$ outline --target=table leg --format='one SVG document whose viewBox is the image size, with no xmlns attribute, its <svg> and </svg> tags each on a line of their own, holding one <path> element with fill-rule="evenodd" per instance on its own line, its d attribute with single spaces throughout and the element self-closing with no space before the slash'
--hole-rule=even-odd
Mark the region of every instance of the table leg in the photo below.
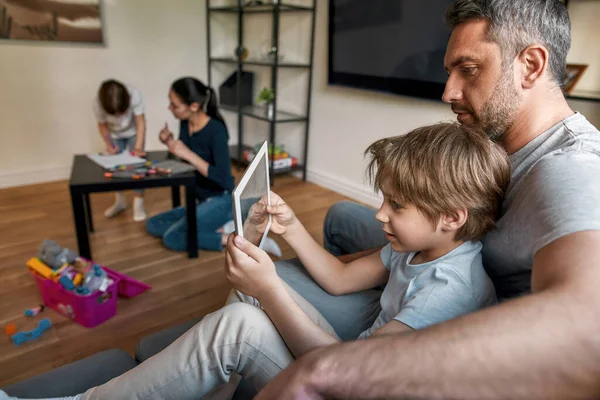
<svg viewBox="0 0 600 400">
<path fill-rule="evenodd" d="M 171 186 L 172 192 L 172 204 L 173 208 L 179 207 L 181 204 L 180 190 L 180 186 Z"/>
<path fill-rule="evenodd" d="M 189 258 L 198 258 L 197 235 L 196 210 L 195 191 L 195 184 L 193 185 L 188 185 L 185 187 L 186 207 L 187 226 L 188 242 L 188 252 Z"/>
<path fill-rule="evenodd" d="M 70 189 L 71 198 L 75 229 L 78 246 L 79 255 L 88 259 L 91 259 L 91 253 L 87 229 L 84 200 L 85 195 L 75 190 Z"/>
<path fill-rule="evenodd" d="M 93 220 L 91 206 L 90 198 L 89 193 L 84 193 L 83 196 L 85 208 L 86 218 L 88 231 L 92 233 L 94 232 Z"/>
</svg>

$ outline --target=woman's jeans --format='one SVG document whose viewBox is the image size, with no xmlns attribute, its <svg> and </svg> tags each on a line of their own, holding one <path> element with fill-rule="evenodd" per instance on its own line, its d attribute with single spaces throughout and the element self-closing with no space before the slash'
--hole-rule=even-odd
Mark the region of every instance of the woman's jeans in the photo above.
<svg viewBox="0 0 600 400">
<path fill-rule="evenodd" d="M 209 198 L 202 202 L 196 205 L 197 232 L 197 242 L 198 248 L 207 250 L 222 251 L 222 234 L 215 231 L 232 219 L 232 205 L 231 194 L 227 191 L 220 195 Z M 164 246 L 169 249 L 177 251 L 187 251 L 187 230 L 186 211 L 184 207 L 177 207 L 172 210 L 159 214 L 148 219 L 146 225 L 147 232 L 153 236 L 162 238 Z"/>
</svg>

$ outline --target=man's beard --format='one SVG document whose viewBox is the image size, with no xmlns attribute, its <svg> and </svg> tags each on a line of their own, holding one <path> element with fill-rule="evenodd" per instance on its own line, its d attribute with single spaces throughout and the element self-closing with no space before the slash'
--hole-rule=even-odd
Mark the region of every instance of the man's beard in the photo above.
<svg viewBox="0 0 600 400">
<path fill-rule="evenodd" d="M 513 123 L 522 97 L 514 87 L 514 79 L 512 75 L 512 64 L 503 70 L 504 71 L 493 90 L 492 95 L 485 103 L 477 119 L 477 123 L 492 141 L 498 141 Z"/>
</svg>

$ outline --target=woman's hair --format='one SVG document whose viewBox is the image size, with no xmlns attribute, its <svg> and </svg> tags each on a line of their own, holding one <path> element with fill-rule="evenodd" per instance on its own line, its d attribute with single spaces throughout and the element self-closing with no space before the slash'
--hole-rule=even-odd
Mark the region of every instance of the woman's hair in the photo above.
<svg viewBox="0 0 600 400">
<path fill-rule="evenodd" d="M 509 158 L 504 149 L 490 140 L 482 131 L 464 126 L 454 122 L 437 124 L 418 128 L 405 135 L 382 139 L 372 144 L 365 153 L 370 155 L 368 174 L 377 191 L 386 182 L 392 186 L 388 189 L 397 202 L 413 205 L 434 224 L 444 215 L 453 215 L 457 210 L 466 209 L 468 213 L 467 221 L 456 233 L 456 240 L 479 240 L 484 234 L 495 226 L 504 194 L 510 181 L 511 172 Z"/>
<path fill-rule="evenodd" d="M 127 111 L 130 105 L 130 96 L 126 87 L 121 83 L 112 79 L 103 82 L 100 87 L 98 94 L 98 97 L 101 105 L 105 112 L 111 115 L 121 114 Z"/>
<path fill-rule="evenodd" d="M 218 103 L 216 94 L 214 90 L 197 79 L 192 77 L 185 77 L 177 80 L 172 84 L 171 88 L 187 106 L 197 102 L 207 115 L 219 121 L 224 125 L 226 125 L 224 120 L 218 109 Z"/>
</svg>

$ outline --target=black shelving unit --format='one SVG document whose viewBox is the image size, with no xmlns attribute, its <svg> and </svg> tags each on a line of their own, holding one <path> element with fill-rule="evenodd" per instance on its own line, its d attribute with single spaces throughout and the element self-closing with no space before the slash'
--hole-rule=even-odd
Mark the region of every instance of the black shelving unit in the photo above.
<svg viewBox="0 0 600 400">
<path fill-rule="evenodd" d="M 221 109 L 237 113 L 238 137 L 238 145 L 230 146 L 230 154 L 233 161 L 239 165 L 245 166 L 249 164 L 243 159 L 243 152 L 252 148 L 244 144 L 244 116 L 267 122 L 269 126 L 269 143 L 277 146 L 277 125 L 284 123 L 305 123 L 304 145 L 302 163 L 293 167 L 273 170 L 274 157 L 271 157 L 271 182 L 274 182 L 274 176 L 300 170 L 305 181 L 306 172 L 308 145 L 312 82 L 312 72 L 314 49 L 315 32 L 316 0 L 312 0 L 312 6 L 305 6 L 289 4 L 280 1 L 264 0 L 262 5 L 245 5 L 248 0 L 237 0 L 237 6 L 210 6 L 210 0 L 206 0 L 208 68 L 208 83 L 212 87 L 212 70 L 213 64 L 218 63 L 232 64 L 236 65 L 237 83 L 237 99 L 240 99 L 240 88 L 241 76 L 245 66 L 262 66 L 271 70 L 271 87 L 276 95 L 273 103 L 274 115 L 270 120 L 266 115 L 264 107 L 258 106 L 241 106 L 238 100 L 236 106 L 221 105 Z M 243 60 L 239 57 L 213 57 L 211 51 L 211 35 L 210 18 L 213 13 L 231 13 L 237 17 L 237 47 L 244 47 L 244 40 L 243 33 L 244 29 L 245 15 L 259 13 L 272 15 L 272 24 L 271 47 L 275 49 L 273 56 L 273 62 L 257 60 Z M 280 15 L 283 13 L 304 13 L 309 15 L 312 20 L 310 44 L 309 63 L 285 62 L 279 62 Z M 279 68 L 305 69 L 308 74 L 307 101 L 305 115 L 300 115 L 278 109 L 277 104 L 277 81 Z"/>
</svg>

